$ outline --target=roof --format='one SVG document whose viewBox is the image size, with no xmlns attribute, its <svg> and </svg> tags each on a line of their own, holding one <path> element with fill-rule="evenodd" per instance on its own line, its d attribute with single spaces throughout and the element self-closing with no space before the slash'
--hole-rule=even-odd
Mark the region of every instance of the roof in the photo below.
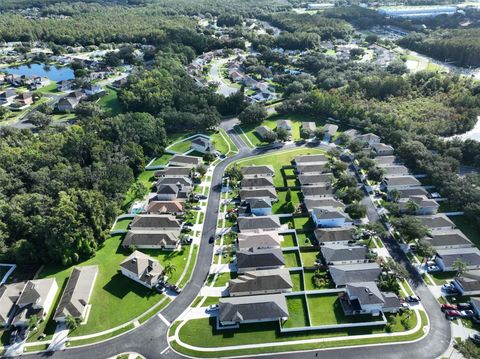
<svg viewBox="0 0 480 359">
<path fill-rule="evenodd" d="M 416 195 L 406 198 L 401 198 L 399 201 L 399 208 L 403 210 L 408 208 L 408 202 L 414 202 L 420 209 L 429 207 L 438 208 L 440 205 L 434 199 L 430 199 L 428 198 L 424 195 Z"/>
<path fill-rule="evenodd" d="M 259 198 L 246 198 L 245 201 L 248 205 L 250 209 L 250 210 L 255 209 L 259 209 L 270 208 L 272 207 L 272 203 L 270 198 L 268 197 L 261 197 Z"/>
<path fill-rule="evenodd" d="M 383 167 L 385 165 L 393 165 L 399 162 L 396 156 L 392 155 L 387 155 L 389 156 L 379 156 L 374 158 L 374 160 L 377 164 L 379 167 Z"/>
<path fill-rule="evenodd" d="M 229 281 L 228 289 L 230 294 L 246 292 L 279 290 L 279 292 L 292 289 L 293 285 L 288 269 L 284 268 L 278 268 L 280 269 L 275 269 L 245 272 L 243 275 Z"/>
<path fill-rule="evenodd" d="M 301 189 L 302 192 L 305 197 L 312 196 L 318 196 L 333 195 L 333 189 L 330 185 L 326 184 L 324 185 L 323 185 L 302 186 Z"/>
<path fill-rule="evenodd" d="M 141 282 L 143 282 L 149 285 L 155 284 L 161 276 L 163 271 L 163 267 L 159 263 L 158 261 L 139 251 L 134 251 L 131 255 L 120 264 L 120 267 L 125 269 L 135 274 Z"/>
<path fill-rule="evenodd" d="M 26 306 L 30 304 L 36 304 L 36 306 L 43 307 L 45 301 L 49 293 L 53 287 L 57 286 L 55 278 L 48 278 L 46 279 L 41 279 L 31 280 L 27 281 L 21 294 L 16 304 L 21 307 Z"/>
<path fill-rule="evenodd" d="M 380 139 L 380 137 L 372 133 L 369 133 L 365 134 L 356 136 L 357 139 L 364 142 L 379 141 Z"/>
<path fill-rule="evenodd" d="M 387 186 L 421 186 L 421 183 L 414 177 L 410 175 L 399 176 L 395 176 L 391 175 L 393 176 L 386 176 L 384 177 L 384 181 Z"/>
<path fill-rule="evenodd" d="M 387 166 L 384 166 L 380 167 L 384 174 L 384 175 L 388 176 L 393 175 L 405 175 L 409 174 L 409 169 L 406 167 L 402 165 L 391 165 Z"/>
<path fill-rule="evenodd" d="M 172 213 L 181 212 L 183 211 L 183 207 L 181 202 L 175 201 L 151 201 L 148 205 L 147 210 L 145 210 L 149 213 Z"/>
<path fill-rule="evenodd" d="M 480 249 L 471 247 L 469 248 L 465 248 L 443 249 L 438 249 L 437 254 L 442 260 L 446 268 L 447 267 L 451 267 L 456 260 L 458 259 L 470 265 L 480 265 Z"/>
<path fill-rule="evenodd" d="M 201 158 L 200 157 L 184 155 L 175 155 L 170 159 L 169 163 L 178 163 L 183 164 L 187 166 L 196 166 L 202 163 L 203 162 Z"/>
<path fill-rule="evenodd" d="M 325 124 L 323 128 L 323 131 L 327 133 L 331 136 L 335 135 L 336 134 L 338 130 L 338 126 L 334 124 Z"/>
<path fill-rule="evenodd" d="M 7 323 L 12 309 L 17 301 L 25 285 L 25 282 L 19 282 L 21 283 L 5 284 L 0 287 L 0 323 Z"/>
<path fill-rule="evenodd" d="M 303 155 L 295 157 L 294 161 L 297 166 L 301 164 L 309 164 L 323 162 L 328 162 L 328 158 L 323 154 L 315 154 L 313 155 Z"/>
<path fill-rule="evenodd" d="M 358 264 L 354 264 L 331 266 L 329 268 L 330 275 L 332 279 L 337 286 L 368 281 L 373 281 L 377 280 L 381 272 L 380 266 L 376 263 L 360 263 Z"/>
<path fill-rule="evenodd" d="M 282 239 L 279 234 L 275 231 L 264 231 L 260 232 L 254 232 L 238 233 L 238 243 L 239 249 L 258 248 L 267 248 L 276 247 L 280 246 Z"/>
<path fill-rule="evenodd" d="M 156 177 L 181 176 L 189 177 L 191 173 L 191 168 L 187 167 L 167 167 L 165 168 L 157 171 L 156 170 L 154 174 Z"/>
<path fill-rule="evenodd" d="M 391 146 L 383 143 L 375 143 L 369 146 L 376 152 L 386 151 L 393 152 L 394 150 L 395 149 Z"/>
<path fill-rule="evenodd" d="M 297 165 L 296 169 L 299 174 L 308 174 L 306 173 L 314 174 L 318 174 L 322 173 L 329 172 L 329 168 L 326 166 L 327 162 L 319 162 L 315 164 L 305 164 Z"/>
<path fill-rule="evenodd" d="M 455 281 L 457 281 L 465 291 L 469 292 L 474 291 L 480 291 L 480 270 L 472 270 L 465 272 L 463 275 L 455 277 Z"/>
<path fill-rule="evenodd" d="M 170 229 L 180 229 L 181 225 L 179 221 L 173 215 L 151 214 L 141 214 L 135 216 L 132 221 L 130 225 L 130 229 L 163 229 L 161 228 Z"/>
<path fill-rule="evenodd" d="M 261 198 L 268 197 L 273 200 L 276 200 L 278 197 L 276 191 L 274 187 L 263 187 L 265 188 L 253 189 L 241 189 L 240 192 L 240 198 L 243 202 L 246 198 Z"/>
<path fill-rule="evenodd" d="M 248 177 L 243 179 L 242 178 L 240 185 L 242 188 L 249 187 L 258 187 L 256 188 L 263 187 L 274 187 L 273 181 L 271 177 Z"/>
<path fill-rule="evenodd" d="M 338 210 L 334 208 L 327 208 L 329 207 L 319 208 L 317 207 L 313 209 L 313 213 L 317 219 L 322 220 L 334 219 L 343 218 L 348 220 L 350 217 L 340 209 L 341 210 Z"/>
<path fill-rule="evenodd" d="M 283 119 L 281 120 L 277 120 L 276 125 L 277 123 L 277 127 L 284 128 L 291 128 L 291 122 L 292 121 Z"/>
<path fill-rule="evenodd" d="M 347 130 L 343 132 L 344 134 L 345 135 L 351 138 L 357 137 L 359 133 L 359 131 L 354 129 L 351 129 Z"/>
<path fill-rule="evenodd" d="M 256 216 L 254 217 L 239 217 L 237 221 L 238 221 L 238 226 L 240 231 L 260 230 L 264 230 L 275 228 L 280 228 L 281 226 L 280 221 L 278 216 Z"/>
<path fill-rule="evenodd" d="M 306 208 L 308 211 L 312 210 L 317 207 L 328 207 L 340 209 L 344 209 L 346 207 L 344 203 L 333 198 L 334 197 L 313 198 L 309 197 L 311 198 L 305 198 L 304 200 L 304 204 Z"/>
<path fill-rule="evenodd" d="M 301 185 L 308 185 L 324 183 L 331 183 L 333 175 L 332 173 L 324 173 L 320 174 L 304 174 L 298 175 L 298 179 Z"/>
<path fill-rule="evenodd" d="M 455 224 L 444 214 L 434 214 L 436 215 L 420 216 L 416 216 L 416 218 L 420 220 L 423 225 L 430 229 L 449 227 L 454 228 Z"/>
<path fill-rule="evenodd" d="M 273 166 L 267 165 L 260 165 L 258 166 L 246 166 L 241 168 L 241 173 L 245 176 L 268 175 L 273 176 L 275 173 Z"/>
<path fill-rule="evenodd" d="M 353 233 L 352 229 L 348 228 L 324 228 L 315 230 L 315 235 L 319 243 L 338 242 L 345 242 L 353 240 Z"/>
<path fill-rule="evenodd" d="M 383 296 L 376 284 L 372 281 L 368 281 L 364 282 L 350 283 L 346 285 L 346 289 L 348 293 L 350 298 L 354 298 L 353 297 L 359 301 L 360 305 L 366 305 L 383 304 L 384 302 Z"/>
<path fill-rule="evenodd" d="M 236 252 L 237 266 L 239 269 L 244 268 L 257 268 L 266 267 L 283 266 L 285 263 L 283 253 L 280 248 L 269 248 L 265 249 L 251 248 L 247 250 L 240 250 Z"/>
<path fill-rule="evenodd" d="M 91 265 L 93 266 L 77 267 L 74 268 L 67 282 L 65 289 L 55 312 L 54 318 L 65 317 L 70 315 L 76 318 L 82 317 L 85 313 L 98 271 L 98 265 Z"/>
<path fill-rule="evenodd" d="M 302 128 L 306 130 L 315 131 L 316 127 L 316 126 L 315 122 L 302 122 Z"/>
<path fill-rule="evenodd" d="M 162 177 L 158 179 L 157 184 L 156 182 L 157 187 L 161 185 L 177 185 L 175 186 L 180 187 L 184 186 L 188 187 L 192 186 L 192 180 L 188 177 Z"/>
<path fill-rule="evenodd" d="M 366 246 L 350 246 L 339 244 L 327 243 L 321 247 L 321 252 L 324 258 L 326 263 L 338 261 L 347 261 L 362 260 L 366 258 L 367 250 Z"/>
<path fill-rule="evenodd" d="M 125 247 L 132 245 L 137 246 L 159 246 L 163 247 L 168 246 L 176 246 L 179 241 L 178 235 L 180 234 L 179 230 L 174 232 L 170 231 L 154 230 L 129 230 L 121 244 Z"/>
<path fill-rule="evenodd" d="M 427 196 L 429 195 L 428 191 L 425 188 L 421 187 L 411 187 L 413 188 L 399 189 L 397 190 L 400 196 L 400 198 L 407 198 L 411 196 L 416 196 L 420 195 Z"/>
<path fill-rule="evenodd" d="M 208 147 L 210 146 L 210 140 L 206 138 L 200 136 L 198 137 L 197 137 L 191 141 L 193 145 L 194 144 L 201 145 L 201 146 Z"/>
<path fill-rule="evenodd" d="M 268 127 L 266 126 L 260 126 L 256 128 L 255 131 L 259 136 L 263 138 L 266 134 L 274 132 Z"/>
<path fill-rule="evenodd" d="M 249 296 L 239 297 L 219 298 L 219 320 L 222 322 L 237 322 L 263 320 L 275 318 L 283 318 L 288 317 L 289 314 L 285 296 L 281 294 L 274 294 L 270 295 Z"/>
<path fill-rule="evenodd" d="M 438 247 L 451 245 L 462 246 L 473 246 L 473 243 L 459 230 L 450 230 L 446 231 L 440 231 L 434 232 L 424 240 L 434 247 Z"/>
</svg>

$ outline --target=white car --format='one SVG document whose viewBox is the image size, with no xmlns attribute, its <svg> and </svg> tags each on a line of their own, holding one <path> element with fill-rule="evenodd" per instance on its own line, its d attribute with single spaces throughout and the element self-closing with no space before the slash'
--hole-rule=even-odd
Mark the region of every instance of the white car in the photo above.
<svg viewBox="0 0 480 359">
<path fill-rule="evenodd" d="M 427 271 L 430 272 L 436 272 L 440 271 L 440 268 L 438 266 L 432 265 L 434 266 L 428 266 Z"/>
<path fill-rule="evenodd" d="M 218 310 L 219 306 L 218 304 L 213 304 L 209 306 L 208 306 L 206 310 L 206 312 L 212 312 Z"/>
</svg>

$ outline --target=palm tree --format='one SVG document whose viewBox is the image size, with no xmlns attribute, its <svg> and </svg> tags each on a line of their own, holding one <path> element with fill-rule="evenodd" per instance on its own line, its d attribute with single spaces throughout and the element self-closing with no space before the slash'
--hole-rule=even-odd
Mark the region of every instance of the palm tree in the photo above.
<svg viewBox="0 0 480 359">
<path fill-rule="evenodd" d="M 409 213 L 414 214 L 417 212 L 420 207 L 417 203 L 411 200 L 408 200 L 406 204 L 406 208 Z"/>
<path fill-rule="evenodd" d="M 164 275 L 169 276 L 174 272 L 176 271 L 176 267 L 175 265 L 168 262 L 165 266 L 163 270 Z"/>
<path fill-rule="evenodd" d="M 80 322 L 80 318 L 76 317 L 74 317 L 71 315 L 67 315 L 65 319 L 66 326 L 72 331 L 79 327 Z"/>
<path fill-rule="evenodd" d="M 396 189 L 392 189 L 388 194 L 392 201 L 397 203 L 401 196 L 400 192 Z"/>
<path fill-rule="evenodd" d="M 28 320 L 28 324 L 27 326 L 29 330 L 31 330 L 38 327 L 39 321 L 38 316 L 34 314 L 35 315 L 30 316 Z"/>
</svg>

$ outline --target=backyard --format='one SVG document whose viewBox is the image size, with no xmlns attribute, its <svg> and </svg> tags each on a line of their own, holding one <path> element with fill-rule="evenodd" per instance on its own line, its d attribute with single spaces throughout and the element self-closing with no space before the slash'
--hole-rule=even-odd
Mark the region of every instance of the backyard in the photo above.
<svg viewBox="0 0 480 359">
<path fill-rule="evenodd" d="M 285 328 L 304 327 L 309 325 L 308 313 L 307 304 L 303 295 L 298 296 L 290 296 L 286 297 L 289 314 L 289 318 L 281 325 Z"/>
</svg>

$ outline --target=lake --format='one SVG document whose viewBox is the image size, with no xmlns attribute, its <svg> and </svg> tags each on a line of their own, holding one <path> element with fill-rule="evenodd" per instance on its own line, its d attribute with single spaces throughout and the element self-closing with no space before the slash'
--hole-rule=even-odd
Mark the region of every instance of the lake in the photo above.
<svg viewBox="0 0 480 359">
<path fill-rule="evenodd" d="M 11 74 L 31 76 L 35 76 L 46 77 L 55 82 L 66 80 L 74 79 L 74 71 L 69 67 L 60 67 L 50 66 L 40 63 L 32 63 L 34 64 L 23 65 L 16 67 L 12 67 L 4 68 L 0 69 L 1 72 L 5 72 Z"/>
</svg>

